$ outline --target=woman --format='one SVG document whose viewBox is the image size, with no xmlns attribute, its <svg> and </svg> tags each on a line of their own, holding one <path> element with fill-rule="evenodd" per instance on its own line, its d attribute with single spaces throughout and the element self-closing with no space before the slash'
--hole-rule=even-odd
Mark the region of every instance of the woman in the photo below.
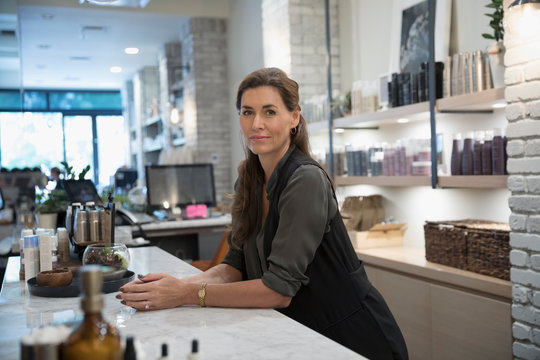
<svg viewBox="0 0 540 360">
<path fill-rule="evenodd" d="M 305 120 L 300 113 L 298 85 L 281 70 L 274 68 L 265 68 L 254 71 L 239 84 L 236 103 L 240 116 L 240 123 L 246 146 L 246 159 L 241 163 L 232 206 L 232 225 L 229 251 L 222 263 L 201 274 L 181 279 L 164 274 L 151 274 L 123 286 L 119 295 L 123 303 L 138 309 L 163 309 L 189 304 L 198 304 L 202 306 L 274 308 L 330 338 L 371 359 L 408 359 L 406 346 L 398 326 L 381 296 L 368 280 L 361 262 L 357 258 L 342 221 L 331 182 L 326 173 L 310 156 L 309 144 Z"/>
</svg>

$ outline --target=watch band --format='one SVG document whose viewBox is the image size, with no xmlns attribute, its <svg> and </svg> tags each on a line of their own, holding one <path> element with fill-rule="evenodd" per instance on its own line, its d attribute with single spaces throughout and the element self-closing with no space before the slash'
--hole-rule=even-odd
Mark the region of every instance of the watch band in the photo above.
<svg viewBox="0 0 540 360">
<path fill-rule="evenodd" d="M 205 307 L 206 306 L 205 303 L 206 289 L 207 283 L 202 283 L 198 292 L 199 302 L 201 307 Z"/>
</svg>

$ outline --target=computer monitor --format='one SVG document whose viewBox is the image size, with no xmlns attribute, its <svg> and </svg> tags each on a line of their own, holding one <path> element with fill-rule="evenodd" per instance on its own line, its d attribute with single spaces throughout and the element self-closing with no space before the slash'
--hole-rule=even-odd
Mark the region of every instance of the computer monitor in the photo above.
<svg viewBox="0 0 540 360">
<path fill-rule="evenodd" d="M 197 164 L 157 165 L 150 165 L 145 167 L 145 171 L 147 190 L 148 209 L 150 213 L 156 210 L 168 210 L 178 207 L 182 209 L 189 205 L 196 204 L 204 204 L 210 207 L 216 206 L 215 188 L 213 170 L 213 165 L 208 163 L 199 163 Z"/>
<path fill-rule="evenodd" d="M 123 168 L 119 168 L 116 172 L 114 176 L 115 186 L 116 189 L 122 189 L 120 188 L 130 189 L 132 188 L 137 179 L 137 170 L 135 169 Z"/>
<path fill-rule="evenodd" d="M 93 182 L 90 180 L 83 179 L 85 180 L 60 180 L 60 187 L 66 191 L 68 199 L 70 203 L 78 202 L 82 204 L 92 201 L 98 205 L 104 204 L 101 199 Z"/>
</svg>

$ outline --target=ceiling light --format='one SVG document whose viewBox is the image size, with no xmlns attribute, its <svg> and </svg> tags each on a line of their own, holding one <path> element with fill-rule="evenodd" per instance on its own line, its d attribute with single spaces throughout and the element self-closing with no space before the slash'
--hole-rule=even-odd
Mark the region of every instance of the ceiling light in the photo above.
<svg viewBox="0 0 540 360">
<path fill-rule="evenodd" d="M 409 119 L 405 118 L 399 118 L 398 120 L 397 118 L 397 123 L 408 123 L 409 121 Z"/>
<path fill-rule="evenodd" d="M 125 48 L 125 50 L 124 50 L 126 54 L 128 54 L 132 55 L 137 54 L 139 53 L 139 49 L 135 47 L 127 47 L 129 48 Z"/>
<path fill-rule="evenodd" d="M 497 108 L 503 108 L 507 106 L 508 105 L 504 102 L 499 102 L 501 103 L 496 103 L 492 105 L 492 108 L 496 109 Z"/>
<path fill-rule="evenodd" d="M 336 128 L 335 131 L 337 133 L 343 133 L 344 131 L 344 129 L 342 128 Z"/>
<path fill-rule="evenodd" d="M 52 46 L 49 44 L 38 44 L 37 47 L 42 50 L 46 50 L 50 48 Z"/>
<path fill-rule="evenodd" d="M 90 57 L 86 56 L 71 56 L 70 59 L 70 61 L 75 62 L 83 62 L 90 61 Z"/>
<path fill-rule="evenodd" d="M 42 14 L 42 19 L 47 20 L 51 20 L 56 16 L 54 15 L 49 13 L 46 13 Z"/>
<path fill-rule="evenodd" d="M 119 66 L 114 66 L 110 67 L 110 72 L 113 73 L 120 73 L 122 70 L 123 69 Z"/>
</svg>

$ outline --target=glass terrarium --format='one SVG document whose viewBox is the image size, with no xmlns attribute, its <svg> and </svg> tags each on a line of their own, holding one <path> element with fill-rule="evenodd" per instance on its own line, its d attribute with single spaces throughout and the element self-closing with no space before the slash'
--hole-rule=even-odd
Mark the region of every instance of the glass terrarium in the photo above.
<svg viewBox="0 0 540 360">
<path fill-rule="evenodd" d="M 130 256 L 127 247 L 121 243 L 115 243 L 111 245 L 101 243 L 99 244 L 93 244 L 87 246 L 84 252 L 82 261 L 83 265 L 88 265 L 95 264 L 109 267 L 115 271 L 119 271 L 123 270 L 124 272 L 128 269 L 130 262 Z"/>
</svg>

